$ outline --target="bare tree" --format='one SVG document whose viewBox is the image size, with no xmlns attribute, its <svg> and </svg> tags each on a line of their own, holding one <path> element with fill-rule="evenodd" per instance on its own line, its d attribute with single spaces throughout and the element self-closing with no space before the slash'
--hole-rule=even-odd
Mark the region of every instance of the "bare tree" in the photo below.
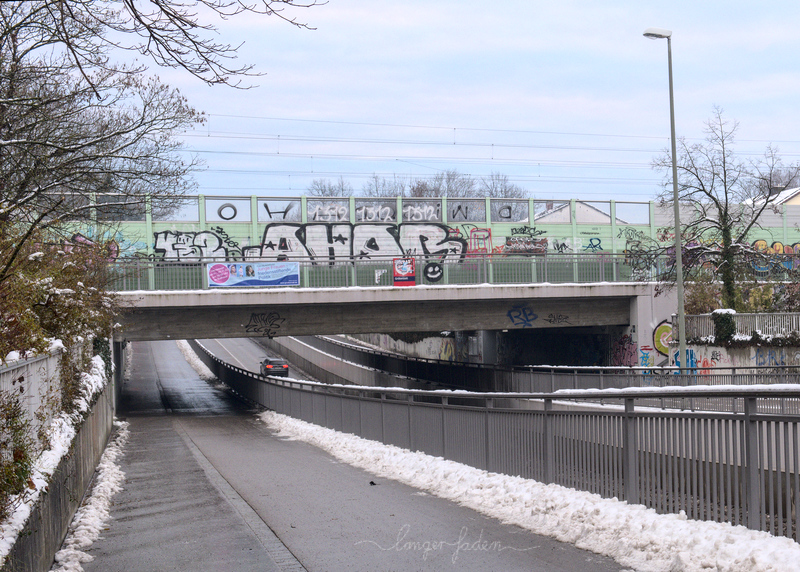
<svg viewBox="0 0 800 572">
<path fill-rule="evenodd" d="M 401 177 L 395 176 L 391 179 L 373 174 L 370 178 L 362 187 L 361 194 L 366 197 L 375 197 L 373 198 L 406 196 L 408 186 L 405 179 Z"/>
<path fill-rule="evenodd" d="M 89 81 L 95 69 L 121 69 L 110 62 L 108 55 L 111 50 L 123 49 L 149 57 L 157 66 L 181 68 L 207 83 L 237 85 L 242 75 L 252 75 L 252 65 L 240 65 L 235 61 L 238 47 L 215 39 L 217 29 L 200 18 L 201 11 L 207 21 L 209 15 L 225 19 L 248 14 L 278 17 L 294 26 L 309 28 L 286 10 L 296 8 L 307 8 L 320 3 L 316 0 L 260 0 L 249 2 L 238 0 L 149 0 L 145 2 L 110 0 L 3 0 L 1 13 L 0 52 L 5 52 L 7 41 L 24 42 L 30 51 L 58 50 L 67 56 L 75 68 Z M 144 67 L 128 68 L 129 73 L 140 73 Z"/>
<path fill-rule="evenodd" d="M 95 214 L 144 211 L 143 194 L 159 195 L 160 204 L 167 205 L 195 187 L 188 175 L 199 166 L 196 158 L 184 154 L 174 135 L 204 120 L 177 91 L 144 73 L 145 66 L 117 64 L 110 58 L 114 51 L 122 49 L 142 54 L 158 65 L 181 68 L 208 83 L 236 84 L 241 76 L 251 74 L 252 67 L 235 65 L 236 48 L 214 40 L 215 28 L 202 22 L 199 14 L 231 17 L 248 13 L 276 16 L 303 28 L 285 9 L 313 6 L 317 0 L 265 0 L 249 3 L 238 0 L 150 0 L 146 3 L 112 0 L 34 0 L 0 2 L 0 169 L 3 175 L 0 185 L 0 283 L 8 277 L 26 242 L 46 229 L 51 232 L 67 229 L 66 221 L 96 222 Z"/>
<path fill-rule="evenodd" d="M 326 179 L 314 179 L 308 188 L 308 192 L 309 196 L 326 197 L 348 197 L 353 195 L 352 185 L 341 177 L 336 182 L 332 182 Z"/>
<path fill-rule="evenodd" d="M 695 212 L 690 219 L 681 221 L 685 270 L 689 276 L 693 267 L 710 266 L 722 285 L 722 304 L 728 308 L 735 308 L 737 272 L 743 266 L 740 262 L 759 254 L 750 246 L 748 238 L 753 229 L 760 228 L 759 220 L 764 213 L 774 207 L 776 196 L 772 191 L 776 186 L 795 185 L 800 174 L 800 164 L 784 165 L 775 147 L 769 146 L 762 157 L 755 159 L 743 159 L 734 152 L 735 134 L 739 124 L 725 120 L 721 109 L 716 108 L 713 116 L 706 124 L 706 137 L 703 143 L 690 144 L 684 139 L 679 140 L 677 161 L 679 202 Z M 671 156 L 666 153 L 654 160 L 654 167 L 665 172 L 665 189 L 661 196 L 662 203 L 669 206 L 673 202 Z M 668 251 L 671 246 L 662 246 L 649 252 Z M 672 268 L 665 278 L 674 282 Z"/>
<path fill-rule="evenodd" d="M 510 182 L 507 175 L 495 172 L 493 172 L 487 177 L 480 178 L 480 191 L 481 195 L 492 198 L 515 198 L 520 199 L 528 197 L 526 191 L 521 187 Z"/>
</svg>

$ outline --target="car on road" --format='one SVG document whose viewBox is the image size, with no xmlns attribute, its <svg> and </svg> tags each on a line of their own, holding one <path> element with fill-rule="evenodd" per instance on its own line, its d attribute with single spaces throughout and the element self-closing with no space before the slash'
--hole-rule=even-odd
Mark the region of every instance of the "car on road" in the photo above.
<svg viewBox="0 0 800 572">
<path fill-rule="evenodd" d="M 289 373 L 289 367 L 286 360 L 279 358 L 265 357 L 260 364 L 260 374 L 266 376 L 281 376 L 288 377 Z"/>
</svg>

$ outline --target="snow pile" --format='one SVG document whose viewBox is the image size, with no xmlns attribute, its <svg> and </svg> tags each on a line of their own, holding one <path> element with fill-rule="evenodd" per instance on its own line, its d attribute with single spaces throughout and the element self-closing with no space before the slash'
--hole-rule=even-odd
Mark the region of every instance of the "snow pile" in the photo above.
<svg viewBox="0 0 800 572">
<path fill-rule="evenodd" d="M 202 379 L 207 382 L 214 382 L 218 381 L 216 376 L 211 371 L 200 359 L 186 340 L 176 340 L 176 344 L 186 360 L 189 364 L 200 377 Z"/>
<path fill-rule="evenodd" d="M 18 505 L 7 521 L 0 523 L 0 565 L 5 558 L 28 519 L 31 510 L 42 491 L 46 492 L 51 477 L 63 457 L 67 454 L 85 413 L 89 411 L 90 406 L 96 394 L 100 392 L 106 384 L 105 365 L 100 356 L 93 356 L 89 371 L 81 374 L 81 387 L 75 405 L 75 412 L 70 414 L 62 413 L 54 418 L 48 430 L 51 448 L 41 454 L 35 462 L 29 484 L 29 490 L 22 494 Z"/>
<path fill-rule="evenodd" d="M 101 530 L 110 517 L 111 498 L 122 489 L 125 476 L 115 461 L 123 454 L 124 446 L 129 437 L 128 422 L 114 422 L 117 429 L 116 437 L 110 442 L 101 458 L 91 494 L 75 514 L 62 548 L 55 555 L 55 566 L 52 572 L 79 572 L 83 570 L 81 563 L 90 561 L 94 558 L 82 551 L 92 545 L 100 536 Z"/>
<path fill-rule="evenodd" d="M 643 571 L 692 571 L 699 570 L 771 572 L 800 570 L 800 546 L 790 539 L 727 524 L 688 520 L 685 515 L 659 515 L 654 510 L 555 485 L 546 485 L 532 480 L 492 473 L 436 457 L 374 442 L 314 425 L 272 412 L 265 412 L 259 416 L 273 430 L 284 436 L 301 440 L 322 448 L 340 460 L 384 478 L 393 479 L 471 508 L 486 515 L 612 558 L 623 565 Z"/>
</svg>

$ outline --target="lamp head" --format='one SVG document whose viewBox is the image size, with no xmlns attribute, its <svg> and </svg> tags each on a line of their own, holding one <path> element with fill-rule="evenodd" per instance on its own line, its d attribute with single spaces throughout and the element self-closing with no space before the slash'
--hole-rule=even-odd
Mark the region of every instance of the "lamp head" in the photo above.
<svg viewBox="0 0 800 572">
<path fill-rule="evenodd" d="M 646 29 L 643 34 L 646 37 L 650 39 L 662 39 L 666 38 L 668 39 L 672 36 L 672 31 L 660 28 L 651 27 Z"/>
</svg>

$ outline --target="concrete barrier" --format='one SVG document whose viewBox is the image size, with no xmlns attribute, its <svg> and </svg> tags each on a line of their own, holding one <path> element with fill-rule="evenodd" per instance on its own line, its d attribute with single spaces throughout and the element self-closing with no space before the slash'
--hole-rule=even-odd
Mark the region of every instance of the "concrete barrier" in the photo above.
<svg viewBox="0 0 800 572">
<path fill-rule="evenodd" d="M 0 570 L 4 572 L 34 572 L 50 570 L 55 554 L 60 548 L 72 519 L 92 481 L 97 466 L 104 451 L 113 427 L 114 395 L 114 382 L 105 388 L 79 429 L 68 453 L 63 458 L 52 476 L 46 493 L 41 495 L 32 509 L 28 520 Z"/>
</svg>

